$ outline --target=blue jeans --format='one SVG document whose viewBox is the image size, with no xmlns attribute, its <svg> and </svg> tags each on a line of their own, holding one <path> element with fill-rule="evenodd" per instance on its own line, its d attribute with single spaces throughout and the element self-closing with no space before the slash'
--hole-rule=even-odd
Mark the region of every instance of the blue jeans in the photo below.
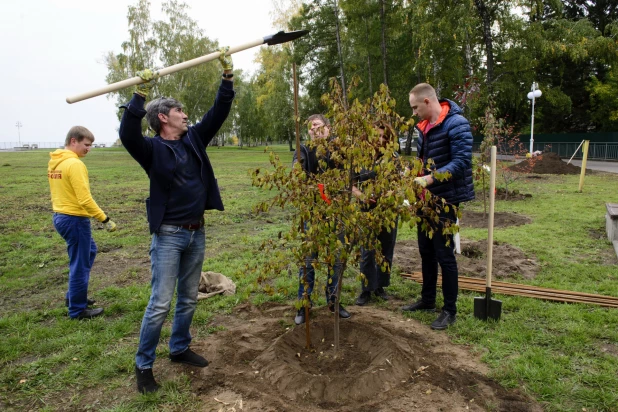
<svg viewBox="0 0 618 412">
<path fill-rule="evenodd" d="M 338 256 L 332 268 L 328 266 L 328 271 L 326 287 L 326 297 L 327 303 L 334 303 L 336 295 L 338 282 L 343 268 L 343 266 Z M 308 282 L 307 294 L 311 301 L 311 294 L 312 294 L 315 282 L 315 270 L 312 264 L 312 262 L 318 259 L 318 253 L 312 253 L 311 255 L 305 258 L 305 263 L 307 270 L 307 284 Z M 299 279 L 298 300 L 302 299 L 304 292 L 304 283 L 303 279 L 304 273 L 304 268 L 301 267 L 299 271 Z M 339 240 L 343 243 L 345 238 L 343 233 L 339 233 L 338 236 Z M 331 268 L 333 273 L 331 275 Z"/>
<path fill-rule="evenodd" d="M 142 321 L 139 346 L 136 355 L 136 366 L 140 369 L 148 369 L 153 367 L 162 327 L 168 315 L 175 288 L 177 291 L 177 299 L 172 328 L 172 334 L 169 342 L 170 354 L 174 355 L 184 352 L 188 347 L 192 339 L 189 328 L 196 308 L 198 291 L 205 250 L 205 232 L 203 227 L 195 231 L 191 231 L 178 226 L 170 225 L 161 225 L 158 231 L 153 234 L 150 251 L 152 276 L 151 285 L 151 296 Z"/>
<path fill-rule="evenodd" d="M 69 317 L 74 318 L 87 308 L 88 285 L 90 274 L 97 252 L 97 247 L 91 235 L 91 229 L 90 218 L 53 213 L 53 223 L 56 230 L 66 242 L 69 259 L 69 275 L 68 290 L 65 297 L 69 299 Z"/>
<path fill-rule="evenodd" d="M 423 282 L 421 294 L 421 300 L 428 304 L 435 304 L 438 273 L 438 263 L 442 270 L 442 288 L 444 300 L 444 304 L 443 309 L 453 314 L 457 313 L 456 303 L 458 295 L 458 268 L 454 252 L 454 240 L 452 235 L 442 235 L 443 222 L 449 220 L 453 225 L 457 219 L 455 210 L 452 206 L 447 214 L 442 210 L 439 214 L 440 220 L 438 224 L 432 223 L 434 231 L 433 237 L 429 238 L 427 234 L 423 232 L 420 224 L 417 224 L 418 232 L 418 244 L 422 262 L 422 272 Z M 450 240 L 450 246 L 446 245 L 447 240 Z"/>
<path fill-rule="evenodd" d="M 390 283 L 391 272 L 397 232 L 397 228 L 398 218 L 395 222 L 395 227 L 389 233 L 388 228 L 384 227 L 378 236 L 381 246 L 381 251 L 385 261 L 388 265 L 386 271 L 382 270 L 382 265 L 377 265 L 375 258 L 376 251 L 366 249 L 361 246 L 361 255 L 360 270 L 366 279 L 366 283 L 361 281 L 362 290 L 371 292 L 379 288 L 389 287 Z"/>
</svg>

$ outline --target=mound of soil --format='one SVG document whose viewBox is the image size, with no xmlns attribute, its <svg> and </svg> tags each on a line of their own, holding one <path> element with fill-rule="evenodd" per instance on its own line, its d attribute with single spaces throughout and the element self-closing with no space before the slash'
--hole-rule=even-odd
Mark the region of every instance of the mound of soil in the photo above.
<svg viewBox="0 0 618 412">
<path fill-rule="evenodd" d="M 539 266 L 535 259 L 526 257 L 521 250 L 509 244 L 494 242 L 492 257 L 492 277 L 498 280 L 518 278 L 533 279 L 539 271 Z M 462 276 L 481 278 L 486 278 L 487 252 L 487 240 L 475 241 L 461 239 L 461 254 L 456 254 L 459 273 Z M 400 268 L 401 272 L 406 273 L 421 272 L 421 262 L 417 241 L 400 241 L 396 245 L 393 264 Z"/>
<path fill-rule="evenodd" d="M 531 223 L 532 221 L 529 217 L 515 213 L 505 212 L 494 212 L 494 228 L 517 226 Z M 463 209 L 462 213 L 462 217 L 460 220 L 460 228 L 486 228 L 488 225 L 488 216 L 486 216 L 484 212 L 477 212 Z"/>
<path fill-rule="evenodd" d="M 340 349 L 335 355 L 333 344 L 333 317 L 325 308 L 313 308 L 310 326 L 313 350 L 305 350 L 305 325 L 288 327 L 294 312 L 289 306 L 271 304 L 257 308 L 246 304 L 237 308 L 233 314 L 216 318 L 214 326 L 224 326 L 225 330 L 210 335 L 201 342 L 194 342 L 193 347 L 211 361 L 209 367 L 200 370 L 177 364 L 157 370 L 168 374 L 161 381 L 169 380 L 180 372 L 191 373 L 193 392 L 203 400 L 203 410 L 238 410 L 273 412 L 290 411 L 350 411 L 359 412 L 420 410 L 425 411 L 541 411 L 540 405 L 517 391 L 508 391 L 487 377 L 487 368 L 463 347 L 451 344 L 446 334 L 433 332 L 425 325 L 396 313 L 371 307 L 353 307 L 352 318 L 340 322 Z"/>
<path fill-rule="evenodd" d="M 568 164 L 562 160 L 558 154 L 553 152 L 548 152 L 531 159 L 526 159 L 509 167 L 509 169 L 518 172 L 525 173 L 548 174 L 559 174 L 563 175 L 572 174 L 580 174 L 581 168 L 571 164 Z"/>
</svg>

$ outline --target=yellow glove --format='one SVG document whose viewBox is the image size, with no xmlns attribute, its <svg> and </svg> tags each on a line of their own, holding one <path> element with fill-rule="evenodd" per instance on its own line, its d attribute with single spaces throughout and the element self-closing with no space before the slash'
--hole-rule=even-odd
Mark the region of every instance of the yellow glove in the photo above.
<svg viewBox="0 0 618 412">
<path fill-rule="evenodd" d="M 136 75 L 146 82 L 138 85 L 137 84 L 135 89 L 135 93 L 139 94 L 145 98 L 147 98 L 155 83 L 154 79 L 155 81 L 159 77 L 157 72 L 153 71 L 150 69 L 146 69 L 137 72 Z"/>
<path fill-rule="evenodd" d="M 422 177 L 417 177 L 414 179 L 414 183 L 424 188 L 427 186 L 427 180 Z"/>
<path fill-rule="evenodd" d="M 111 221 L 109 217 L 105 217 L 107 218 L 102 222 L 104 224 L 105 228 L 108 232 L 112 232 L 116 231 L 117 225 L 112 221 Z"/>
<path fill-rule="evenodd" d="M 231 70 L 229 71 L 233 70 L 233 62 L 231 57 L 232 56 L 224 54 L 229 50 L 229 46 L 227 46 L 220 49 L 219 50 L 221 53 L 219 57 L 218 58 L 224 71 Z"/>
</svg>

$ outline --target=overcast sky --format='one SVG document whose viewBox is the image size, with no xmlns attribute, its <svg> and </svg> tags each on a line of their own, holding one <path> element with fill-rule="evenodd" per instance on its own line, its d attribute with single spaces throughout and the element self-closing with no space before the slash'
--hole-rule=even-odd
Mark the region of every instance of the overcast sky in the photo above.
<svg viewBox="0 0 618 412">
<path fill-rule="evenodd" d="M 128 39 L 127 14 L 129 4 L 136 4 L 137 0 L 110 0 L 98 1 L 76 0 L 24 0 L 4 2 L 0 16 L 0 35 L 3 40 L 0 46 L 0 78 L 3 82 L 0 112 L 0 148 L 4 148 L 10 142 L 18 143 L 17 121 L 21 122 L 20 135 L 21 143 L 63 142 L 67 132 L 74 125 L 82 125 L 93 131 L 97 143 L 113 143 L 117 138 L 118 123 L 115 104 L 104 95 L 73 104 L 66 104 L 65 97 L 74 95 L 104 86 L 107 71 L 103 62 L 103 56 L 107 51 L 120 52 L 122 42 Z M 271 0 L 184 0 L 190 7 L 190 14 L 207 36 L 223 45 L 239 45 L 273 33 Z M 234 66 L 247 71 L 254 71 L 258 66 L 253 62 L 258 47 L 233 54 Z M 161 0 L 151 0 L 151 18 L 161 19 Z M 219 64 L 215 61 L 207 64 Z"/>
</svg>

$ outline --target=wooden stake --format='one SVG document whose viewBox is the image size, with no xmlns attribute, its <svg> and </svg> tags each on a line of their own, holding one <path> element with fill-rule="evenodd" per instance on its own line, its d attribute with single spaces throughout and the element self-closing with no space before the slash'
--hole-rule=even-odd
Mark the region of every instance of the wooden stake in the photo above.
<svg viewBox="0 0 618 412">
<path fill-rule="evenodd" d="M 583 189 L 585 173 L 587 163 L 587 159 L 589 146 L 589 140 L 585 140 L 584 143 L 583 152 L 583 156 L 581 168 L 580 178 L 579 185 L 579 190 L 577 190 L 581 193 Z"/>
</svg>

